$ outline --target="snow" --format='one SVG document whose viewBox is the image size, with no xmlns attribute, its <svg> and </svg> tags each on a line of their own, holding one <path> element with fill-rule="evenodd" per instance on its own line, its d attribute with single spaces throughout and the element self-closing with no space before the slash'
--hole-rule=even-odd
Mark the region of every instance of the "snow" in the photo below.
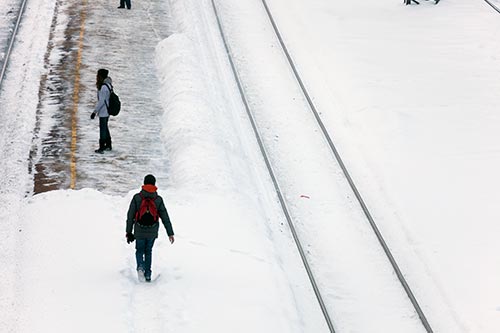
<svg viewBox="0 0 500 333">
<path fill-rule="evenodd" d="M 253 226 L 252 222 L 260 217 L 256 211 L 244 212 L 245 206 L 233 201 L 222 215 L 219 210 L 228 203 L 227 198 L 197 196 L 200 200 L 196 206 L 175 201 L 167 202 L 172 216 L 183 223 L 177 223 L 176 242 L 172 246 L 168 243 L 165 230 L 161 234 L 154 248 L 153 267 L 153 280 L 157 278 L 151 285 L 139 283 L 136 277 L 133 246 L 123 242 L 123 213 L 128 207 L 133 191 L 124 197 L 109 196 L 92 189 L 56 191 L 38 195 L 28 201 L 28 208 L 22 218 L 19 240 L 24 246 L 19 256 L 24 264 L 19 283 L 23 286 L 22 299 L 23 319 L 17 329 L 28 332 L 67 331 L 85 332 L 91 330 L 122 331 L 173 331 L 188 332 L 204 330 L 243 331 L 300 331 L 293 328 L 287 314 L 294 301 L 289 299 L 285 308 L 276 301 L 286 300 L 286 289 L 279 285 L 280 269 L 273 265 L 273 257 L 269 253 L 270 244 L 263 243 L 261 234 Z M 61 209 L 51 211 L 45 207 L 57 202 Z M 194 213 L 198 210 L 205 211 L 203 220 Z M 225 237 L 226 232 L 236 236 L 232 238 Z M 169 196 L 160 191 L 160 195 Z M 238 329 L 243 324 L 246 328 Z M 221 220 L 225 223 L 214 223 Z"/>
<path fill-rule="evenodd" d="M 496 288 L 492 282 L 499 273 L 493 249 L 499 236 L 494 206 L 498 198 L 499 179 L 495 172 L 498 168 L 498 104 L 495 92 L 499 91 L 499 16 L 486 3 L 465 1 L 441 2 L 436 6 L 425 3 L 420 7 L 394 6 L 392 1 L 365 2 L 344 4 L 320 2 L 318 8 L 305 6 L 303 1 L 276 1 L 269 1 L 277 16 L 278 24 L 288 33 L 284 35 L 312 93 L 328 127 L 332 132 L 359 186 L 405 272 L 436 331 L 454 331 L 489 332 L 498 330 L 498 306 Z M 324 34 L 327 30 L 329 43 L 324 43 Z"/>
<path fill-rule="evenodd" d="M 91 3 L 30 0 L 0 97 L 0 177 L 2 277 L 0 281 L 0 332 L 86 332 L 90 331 L 187 332 L 326 332 L 327 328 L 292 239 L 243 106 L 222 44 L 210 1 L 181 0 L 133 2 L 131 11 L 115 9 L 118 4 L 97 0 Z M 499 181 L 498 99 L 500 66 L 500 17 L 486 2 L 459 0 L 408 6 L 391 0 L 357 2 L 286 0 L 267 0 L 284 39 L 326 125 L 435 332 L 497 332 L 500 328 L 497 254 L 499 233 L 497 209 Z M 353 332 L 420 332 L 424 331 L 318 129 L 287 65 L 260 1 L 215 1 L 250 105 L 318 283 L 337 330 Z M 172 246 L 162 228 L 153 252 L 153 284 L 137 282 L 133 245 L 124 242 L 126 211 L 145 174 L 154 173 L 174 226 L 176 241 Z M 110 124 L 115 150 L 99 158 L 91 153 L 97 139 L 96 125 L 87 118 L 95 101 L 94 70 L 107 66 L 125 108 Z M 63 59 L 75 60 L 75 49 L 65 43 L 77 40 L 82 9 L 86 12 L 78 119 L 77 176 L 75 190 L 68 189 L 68 170 L 53 168 L 50 163 L 68 158 L 65 110 L 73 108 L 74 66 L 65 66 Z M 34 195 L 33 184 L 36 163 L 47 165 L 46 174 L 61 183 L 60 189 Z M 0 6 L 0 45 L 4 45 L 14 16 L 7 12 L 18 3 L 3 0 Z M 54 146 L 63 152 L 56 156 L 45 154 L 53 126 L 60 127 Z"/>
</svg>

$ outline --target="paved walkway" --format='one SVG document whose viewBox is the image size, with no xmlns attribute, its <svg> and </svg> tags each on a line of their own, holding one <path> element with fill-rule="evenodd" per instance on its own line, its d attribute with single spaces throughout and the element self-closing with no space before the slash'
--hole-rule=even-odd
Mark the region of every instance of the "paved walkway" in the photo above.
<svg viewBox="0 0 500 333">
<path fill-rule="evenodd" d="M 154 51 L 157 43 L 170 34 L 168 1 L 132 1 L 132 10 L 116 9 L 119 3 L 98 0 L 87 3 L 64 4 L 58 7 L 60 22 L 65 17 L 69 17 L 64 33 L 60 32 L 61 26 L 55 27 L 47 61 L 51 69 L 42 92 L 39 114 L 39 159 L 35 166 L 37 171 L 35 188 L 37 192 L 58 188 L 68 188 L 71 182 L 70 161 L 72 154 L 76 157 L 75 189 L 94 188 L 107 193 L 126 193 L 140 185 L 145 173 L 154 173 L 157 177 L 159 184 L 165 186 L 168 168 L 166 154 L 161 143 L 161 119 L 163 111 L 159 103 L 159 85 L 155 74 Z M 98 120 L 90 121 L 89 116 L 96 102 L 95 74 L 98 68 L 108 68 L 113 81 L 115 90 L 122 102 L 122 110 L 119 116 L 111 118 L 109 126 L 113 141 L 113 151 L 100 156 L 94 152 L 98 145 Z M 74 94 L 75 86 L 79 91 L 77 103 L 76 149 L 71 150 L 71 115 L 74 109 L 75 99 Z M 81 26 L 84 26 L 83 48 L 81 54 L 80 78 L 75 80 Z"/>
</svg>

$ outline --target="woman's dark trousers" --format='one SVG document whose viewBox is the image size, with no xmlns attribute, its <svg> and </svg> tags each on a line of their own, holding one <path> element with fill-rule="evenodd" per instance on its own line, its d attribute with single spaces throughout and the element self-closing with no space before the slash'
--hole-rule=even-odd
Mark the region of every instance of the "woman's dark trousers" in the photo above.
<svg viewBox="0 0 500 333">
<path fill-rule="evenodd" d="M 110 132 L 109 129 L 108 125 L 109 117 L 99 117 L 99 125 L 100 133 L 99 146 L 99 150 L 110 150 L 112 149 Z"/>
</svg>

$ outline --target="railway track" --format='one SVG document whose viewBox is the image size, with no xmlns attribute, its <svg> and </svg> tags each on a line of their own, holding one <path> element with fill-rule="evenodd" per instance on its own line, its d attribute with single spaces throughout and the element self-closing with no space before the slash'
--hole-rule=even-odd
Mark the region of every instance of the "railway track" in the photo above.
<svg viewBox="0 0 500 333">
<path fill-rule="evenodd" d="M 500 13 L 500 6 L 498 5 L 497 5 L 490 0 L 484 0 L 486 3 L 490 5 L 493 9 L 499 13 Z"/>
<path fill-rule="evenodd" d="M 0 90 L 1 90 L 6 71 L 8 66 L 10 57 L 16 38 L 19 28 L 26 6 L 27 0 L 21 0 L 21 4 L 16 18 L 13 30 L 11 36 L 7 40 L 7 45 L 4 59 L 0 73 Z"/>
<path fill-rule="evenodd" d="M 287 47 L 284 42 L 282 36 L 266 1 L 262 0 L 263 5 L 286 57 L 301 89 L 320 128 L 329 146 L 344 174 L 365 216 L 377 238 L 398 278 L 427 332 L 433 332 L 433 331 L 426 317 L 396 261 L 369 210 L 362 196 L 348 170 L 338 150 L 335 145 L 333 140 L 325 126 L 315 105 L 300 75 Z"/>
<path fill-rule="evenodd" d="M 355 183 L 348 170 L 332 138 L 324 124 L 307 88 L 304 83 L 289 51 L 283 40 L 282 36 L 270 9 L 265 0 L 261 0 L 272 27 L 298 85 L 309 107 L 309 111 L 313 114 L 318 126 L 350 187 L 363 213 L 385 254 L 400 283 L 427 333 L 433 332 L 432 328 L 387 244 Z M 248 101 L 229 46 L 221 23 L 221 19 L 214 0 L 211 0 L 221 34 L 238 88 L 253 129 L 261 152 L 271 178 L 285 217 L 287 221 L 309 279 L 330 332 L 335 332 L 335 327 L 333 319 L 330 313 L 332 309 L 327 307 L 317 283 L 307 256 L 296 229 L 289 209 L 275 172 L 272 165 L 261 135 Z"/>
<path fill-rule="evenodd" d="M 284 214 L 301 258 L 307 273 L 309 279 L 330 332 L 334 333 L 335 331 L 332 320 L 326 306 L 309 263 L 303 246 L 301 242 L 292 219 L 283 194 L 280 188 L 277 178 L 270 161 L 256 123 L 251 110 L 243 88 L 242 83 L 237 71 L 236 66 L 231 55 L 231 52 L 224 33 L 217 7 L 214 0 L 211 0 L 212 4 L 217 20 L 217 22 L 229 60 L 238 88 L 257 140 L 260 149 L 271 178 Z"/>
</svg>

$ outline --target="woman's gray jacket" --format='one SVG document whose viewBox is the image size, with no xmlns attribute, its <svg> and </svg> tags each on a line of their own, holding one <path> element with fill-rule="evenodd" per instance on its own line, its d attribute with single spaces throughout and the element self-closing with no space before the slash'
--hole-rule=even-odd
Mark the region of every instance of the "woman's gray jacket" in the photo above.
<svg viewBox="0 0 500 333">
<path fill-rule="evenodd" d="M 97 104 L 94 111 L 98 116 L 99 117 L 109 117 L 108 109 L 110 94 L 110 89 L 112 89 L 112 81 L 110 77 L 106 77 L 108 78 L 104 79 L 103 84 L 99 90 L 97 92 L 97 100 L 98 98 Z"/>
</svg>

